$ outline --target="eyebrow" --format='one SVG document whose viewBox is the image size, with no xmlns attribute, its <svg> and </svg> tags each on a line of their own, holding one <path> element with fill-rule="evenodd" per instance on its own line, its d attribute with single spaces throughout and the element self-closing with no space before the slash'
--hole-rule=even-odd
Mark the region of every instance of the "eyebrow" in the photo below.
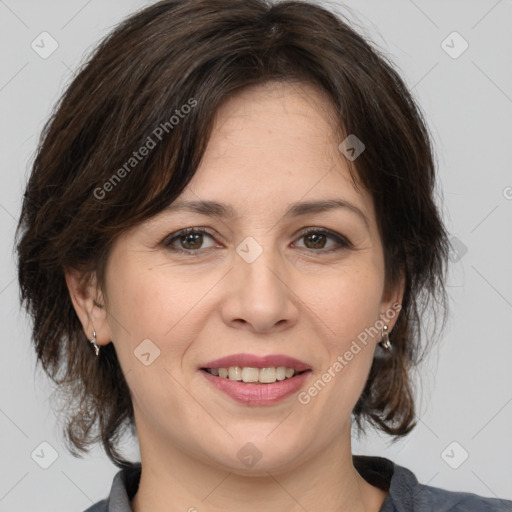
<svg viewBox="0 0 512 512">
<path fill-rule="evenodd" d="M 345 200 L 339 199 L 325 199 L 321 200 L 291 203 L 282 218 L 287 219 L 304 215 L 329 211 L 340 208 L 348 209 L 359 216 L 369 229 L 369 222 L 363 211 L 353 204 Z M 185 201 L 176 201 L 165 208 L 166 212 L 186 211 L 219 218 L 232 219 L 238 218 L 233 208 L 229 205 L 214 201 L 198 200 L 200 201 Z"/>
</svg>

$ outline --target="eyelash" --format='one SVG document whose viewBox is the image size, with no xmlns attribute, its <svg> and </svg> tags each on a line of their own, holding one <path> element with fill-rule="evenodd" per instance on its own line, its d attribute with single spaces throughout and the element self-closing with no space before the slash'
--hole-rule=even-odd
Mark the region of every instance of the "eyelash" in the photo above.
<svg viewBox="0 0 512 512">
<path fill-rule="evenodd" d="M 305 249 L 305 251 L 311 254 L 323 254 L 335 252 L 345 249 L 351 248 L 352 244 L 344 237 L 328 230 L 321 228 L 312 228 L 300 233 L 299 239 L 311 234 L 321 234 L 333 239 L 339 244 L 339 246 L 331 249 Z M 195 249 L 189 250 L 172 247 L 172 242 L 190 234 L 196 234 L 207 235 L 215 240 L 214 235 L 204 228 L 191 227 L 182 230 L 166 238 L 163 243 L 166 248 L 171 251 L 180 254 L 191 256 L 195 255 L 200 252 L 204 252 L 204 249 Z M 213 247 L 205 250 L 213 249 Z"/>
</svg>

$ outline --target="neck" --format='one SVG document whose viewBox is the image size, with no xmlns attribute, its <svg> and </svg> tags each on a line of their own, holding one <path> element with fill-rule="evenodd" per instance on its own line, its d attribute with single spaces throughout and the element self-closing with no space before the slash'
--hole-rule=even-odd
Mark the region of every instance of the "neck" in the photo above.
<svg viewBox="0 0 512 512">
<path fill-rule="evenodd" d="M 315 458 L 302 461 L 292 467 L 288 464 L 285 468 L 267 470 L 263 468 L 250 475 L 224 469 L 193 457 L 168 444 L 154 443 L 156 436 L 139 436 L 154 441 L 151 446 L 141 446 L 142 473 L 138 490 L 132 501 L 133 512 L 170 512 L 177 511 L 200 512 L 219 512 L 227 510 L 243 510 L 247 512 L 259 512 L 263 509 L 272 512 L 299 512 L 321 509 L 326 512 L 378 512 L 388 493 L 369 484 L 357 472 L 352 461 L 350 438 L 350 427 L 346 432 L 335 441 L 334 445 L 326 446 Z"/>
</svg>

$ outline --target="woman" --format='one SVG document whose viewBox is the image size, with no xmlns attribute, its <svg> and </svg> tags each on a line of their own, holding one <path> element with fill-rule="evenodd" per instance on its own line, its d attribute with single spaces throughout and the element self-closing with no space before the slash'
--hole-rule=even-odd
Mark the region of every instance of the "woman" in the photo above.
<svg viewBox="0 0 512 512">
<path fill-rule="evenodd" d="M 115 29 L 73 81 L 45 129 L 25 195 L 18 233 L 19 279 L 23 299 L 34 320 L 33 339 L 41 366 L 71 397 L 66 436 L 74 455 L 100 440 L 118 471 L 109 497 L 89 508 L 87 512 L 260 510 L 279 511 L 511 510 L 512 502 L 447 491 L 418 483 L 413 473 L 383 457 L 357 456 L 351 453 L 351 419 L 361 431 L 365 421 L 398 439 L 415 428 L 411 370 L 420 360 L 420 321 L 438 305 L 446 312 L 445 274 L 449 243 L 434 197 L 435 173 L 429 135 L 417 106 L 393 67 L 340 18 L 316 5 L 291 1 L 270 5 L 262 0 L 166 0 L 145 8 Z M 117 441 L 127 426 L 138 435 L 141 464 L 123 459 Z"/>
</svg>

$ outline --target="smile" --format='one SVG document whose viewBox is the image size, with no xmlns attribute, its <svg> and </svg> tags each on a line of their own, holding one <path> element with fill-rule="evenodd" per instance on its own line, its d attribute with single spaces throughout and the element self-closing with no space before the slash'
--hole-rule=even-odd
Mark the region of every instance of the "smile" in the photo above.
<svg viewBox="0 0 512 512">
<path fill-rule="evenodd" d="M 215 369 L 210 369 L 202 368 L 200 372 L 213 387 L 215 389 L 223 394 L 228 396 L 237 402 L 246 405 L 257 406 L 272 405 L 298 392 L 305 384 L 311 373 L 311 370 L 305 370 L 296 374 L 295 370 L 285 367 L 285 378 L 281 380 L 277 380 L 277 371 L 282 377 L 282 367 L 272 368 L 255 368 L 249 367 L 239 368 L 237 375 L 243 374 L 243 370 L 246 370 L 246 378 L 250 380 L 247 382 L 242 379 L 237 380 L 233 380 L 228 376 L 231 368 L 219 368 L 218 372 L 226 376 L 214 375 Z M 259 380 L 263 370 L 263 379 L 268 379 L 273 378 L 274 380 L 266 383 Z M 290 370 L 294 372 L 292 376 L 286 378 L 286 370 Z M 273 370 L 275 377 L 272 374 Z"/>
<path fill-rule="evenodd" d="M 228 368 L 207 368 L 204 370 L 215 376 L 229 379 L 233 381 L 243 381 L 244 383 L 269 384 L 289 379 L 302 372 L 300 372 L 292 368 L 288 368 L 283 366 L 261 368 L 232 366 Z"/>
</svg>

